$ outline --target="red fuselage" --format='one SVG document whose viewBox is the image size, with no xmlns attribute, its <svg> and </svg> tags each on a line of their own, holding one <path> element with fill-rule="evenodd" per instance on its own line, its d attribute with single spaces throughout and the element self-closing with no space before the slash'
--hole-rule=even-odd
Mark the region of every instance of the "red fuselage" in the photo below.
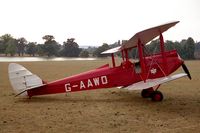
<svg viewBox="0 0 200 133">
<path fill-rule="evenodd" d="M 141 75 L 141 71 L 140 62 L 136 63 L 131 63 L 128 59 L 127 61 L 123 61 L 120 66 L 110 68 L 107 64 L 99 68 L 86 72 L 59 80 L 48 83 L 46 85 L 36 88 L 27 91 L 29 97 L 36 95 L 54 94 L 57 93 L 74 92 L 78 91 L 91 90 L 104 88 L 121 87 L 125 87 L 140 81 L 147 79 L 157 78 L 169 75 L 170 74 L 179 68 L 183 62 L 179 57 L 176 51 L 176 50 L 171 51 L 165 52 L 165 62 L 161 53 L 149 56 L 144 57 L 145 69 L 145 74 L 144 72 L 142 77 Z"/>
</svg>

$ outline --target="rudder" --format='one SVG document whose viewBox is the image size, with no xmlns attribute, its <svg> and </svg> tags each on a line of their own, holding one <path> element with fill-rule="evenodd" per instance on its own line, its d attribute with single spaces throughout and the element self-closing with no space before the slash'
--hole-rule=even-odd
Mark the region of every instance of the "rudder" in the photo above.
<svg viewBox="0 0 200 133">
<path fill-rule="evenodd" d="M 11 85 L 13 88 L 16 94 L 17 95 L 24 96 L 28 96 L 27 91 L 27 90 L 41 86 L 43 86 L 44 85 L 42 79 L 36 75 L 31 73 L 31 72 L 21 65 L 14 63 L 10 63 L 8 67 L 8 72 L 9 78 Z"/>
</svg>

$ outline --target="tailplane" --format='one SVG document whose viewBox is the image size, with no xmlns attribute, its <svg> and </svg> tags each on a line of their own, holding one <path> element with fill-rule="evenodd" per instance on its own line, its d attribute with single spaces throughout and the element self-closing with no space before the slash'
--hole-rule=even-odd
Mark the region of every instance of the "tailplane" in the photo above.
<svg viewBox="0 0 200 133">
<path fill-rule="evenodd" d="M 14 63 L 10 63 L 8 67 L 8 72 L 9 78 L 11 85 L 13 88 L 17 97 L 18 95 L 23 96 L 28 96 L 27 91 L 28 90 L 45 85 L 44 83 L 43 85 L 43 80 L 39 77 L 36 75 L 32 73 L 24 67 L 18 64 Z"/>
</svg>

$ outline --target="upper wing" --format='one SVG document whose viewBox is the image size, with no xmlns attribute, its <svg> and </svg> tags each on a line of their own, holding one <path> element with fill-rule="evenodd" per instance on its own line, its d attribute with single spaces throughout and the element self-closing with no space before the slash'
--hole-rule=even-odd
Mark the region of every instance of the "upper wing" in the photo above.
<svg viewBox="0 0 200 133">
<path fill-rule="evenodd" d="M 174 26 L 178 23 L 179 23 L 179 21 L 175 21 L 173 22 L 172 22 L 164 24 L 154 27 L 141 31 L 137 33 L 130 39 L 121 46 L 102 52 L 102 54 L 114 53 L 126 49 L 137 47 L 138 42 L 139 38 L 141 42 L 144 46 L 146 44 L 153 39 L 158 36 L 162 33 L 166 31 L 170 28 Z"/>
<path fill-rule="evenodd" d="M 166 31 L 170 28 L 174 26 L 178 23 L 180 22 L 178 21 L 174 21 L 176 22 L 172 22 L 164 24 L 154 27 L 141 31 L 137 33 L 130 39 L 125 43 L 123 44 L 121 49 L 126 49 L 134 47 L 136 47 L 138 43 L 138 39 L 140 39 L 141 43 L 145 45 L 146 44 L 153 39 L 158 36 L 162 33 Z"/>
<path fill-rule="evenodd" d="M 100 54 L 108 54 L 115 53 L 119 51 L 120 51 L 121 47 L 122 46 L 118 46 L 118 47 L 113 48 L 105 51 Z"/>
<path fill-rule="evenodd" d="M 146 82 L 142 81 L 138 82 L 139 83 L 135 83 L 129 86 L 125 87 L 124 88 L 124 89 L 133 90 L 139 90 L 146 89 L 152 87 L 168 82 L 182 77 L 187 76 L 187 74 L 185 73 L 179 73 L 181 74 L 171 75 L 173 76 L 168 76 L 160 78 L 152 79 L 147 79 Z"/>
</svg>

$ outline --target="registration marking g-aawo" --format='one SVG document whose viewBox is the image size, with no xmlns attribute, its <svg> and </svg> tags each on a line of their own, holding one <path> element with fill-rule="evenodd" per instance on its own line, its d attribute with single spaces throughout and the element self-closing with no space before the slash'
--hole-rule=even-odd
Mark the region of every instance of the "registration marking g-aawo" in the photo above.
<svg viewBox="0 0 200 133">
<path fill-rule="evenodd" d="M 101 76 L 99 77 L 91 78 L 86 80 L 86 81 L 81 80 L 79 83 L 79 85 L 75 84 L 77 85 L 71 85 L 71 83 L 67 83 L 65 84 L 65 88 L 66 92 L 69 92 L 73 89 L 71 88 L 75 88 L 79 86 L 79 89 L 84 89 L 88 88 L 95 87 L 102 85 L 104 85 L 108 84 L 108 81 L 107 76 Z"/>
</svg>

